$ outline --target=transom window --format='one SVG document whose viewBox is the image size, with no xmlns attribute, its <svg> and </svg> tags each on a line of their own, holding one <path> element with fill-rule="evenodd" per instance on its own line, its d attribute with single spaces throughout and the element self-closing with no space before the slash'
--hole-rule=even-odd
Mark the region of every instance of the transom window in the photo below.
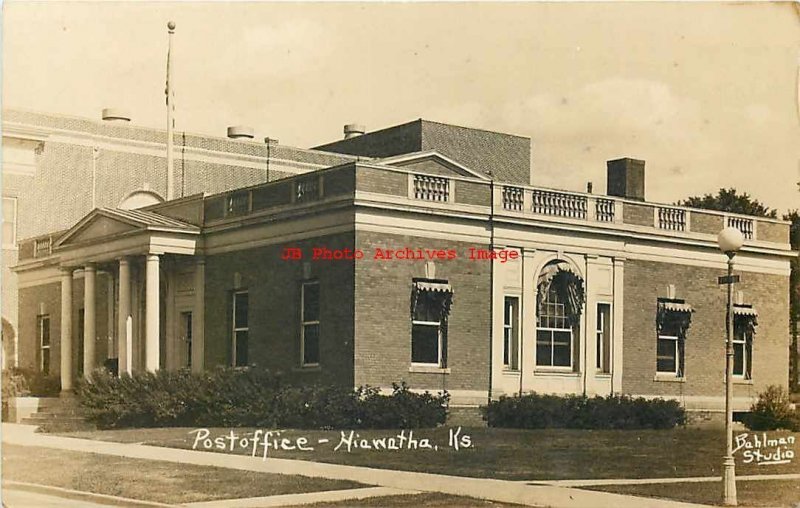
<svg viewBox="0 0 800 508">
<path fill-rule="evenodd" d="M 232 342 L 232 361 L 233 366 L 244 366 L 248 365 L 249 318 L 248 314 L 249 300 L 249 295 L 247 291 L 235 291 L 232 296 L 232 313 L 233 319 Z"/>
<path fill-rule="evenodd" d="M 320 358 L 319 335 L 320 321 L 320 286 L 317 280 L 302 283 L 301 290 L 301 353 L 302 361 L 304 366 L 314 366 L 319 364 Z"/>
</svg>

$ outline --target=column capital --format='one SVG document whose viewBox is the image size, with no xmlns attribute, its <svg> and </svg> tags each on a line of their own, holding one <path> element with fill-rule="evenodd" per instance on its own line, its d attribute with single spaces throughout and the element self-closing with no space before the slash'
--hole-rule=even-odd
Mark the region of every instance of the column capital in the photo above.
<svg viewBox="0 0 800 508">
<path fill-rule="evenodd" d="M 122 256 L 115 259 L 121 264 L 128 264 L 131 262 L 130 257 L 126 256 Z"/>
<path fill-rule="evenodd" d="M 83 267 L 84 271 L 96 271 L 96 264 L 94 263 L 85 263 Z"/>
</svg>

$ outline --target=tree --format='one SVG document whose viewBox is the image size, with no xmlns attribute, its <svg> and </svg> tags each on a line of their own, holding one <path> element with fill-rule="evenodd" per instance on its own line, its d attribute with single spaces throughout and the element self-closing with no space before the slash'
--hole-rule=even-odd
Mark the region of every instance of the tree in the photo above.
<svg viewBox="0 0 800 508">
<path fill-rule="evenodd" d="M 746 193 L 740 194 L 733 188 L 726 189 L 721 187 L 716 195 L 708 194 L 701 196 L 694 196 L 682 201 L 678 201 L 678 205 L 683 206 L 721 211 L 733 213 L 773 218 L 777 218 L 777 211 L 766 206 Z"/>
</svg>

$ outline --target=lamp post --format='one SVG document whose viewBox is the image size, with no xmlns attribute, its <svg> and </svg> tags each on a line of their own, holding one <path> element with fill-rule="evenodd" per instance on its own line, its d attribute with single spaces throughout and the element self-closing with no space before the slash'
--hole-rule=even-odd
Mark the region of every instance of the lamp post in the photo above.
<svg viewBox="0 0 800 508">
<path fill-rule="evenodd" d="M 733 345 L 734 326 L 732 298 L 733 294 L 733 286 L 737 279 L 733 275 L 733 259 L 744 243 L 744 238 L 741 232 L 736 228 L 726 227 L 718 234 L 718 246 L 728 257 L 727 267 L 728 267 L 727 277 L 721 277 L 719 282 L 727 285 L 727 323 L 725 380 L 726 384 L 725 397 L 725 404 L 726 418 L 725 422 L 726 438 L 726 452 L 723 463 L 723 504 L 730 506 L 737 506 L 737 499 L 735 477 L 735 463 L 733 455 L 733 433 L 732 422 L 733 410 L 732 406 L 734 350 Z"/>
</svg>

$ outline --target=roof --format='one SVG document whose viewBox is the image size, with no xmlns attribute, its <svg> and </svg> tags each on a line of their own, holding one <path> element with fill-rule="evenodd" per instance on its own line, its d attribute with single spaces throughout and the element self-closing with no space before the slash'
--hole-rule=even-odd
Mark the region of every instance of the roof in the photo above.
<svg viewBox="0 0 800 508">
<path fill-rule="evenodd" d="M 129 210 L 105 208 L 97 209 L 104 215 L 130 222 L 133 222 L 142 227 L 153 228 L 166 228 L 190 231 L 200 231 L 197 226 L 169 217 L 151 211 L 137 210 Z"/>
</svg>

